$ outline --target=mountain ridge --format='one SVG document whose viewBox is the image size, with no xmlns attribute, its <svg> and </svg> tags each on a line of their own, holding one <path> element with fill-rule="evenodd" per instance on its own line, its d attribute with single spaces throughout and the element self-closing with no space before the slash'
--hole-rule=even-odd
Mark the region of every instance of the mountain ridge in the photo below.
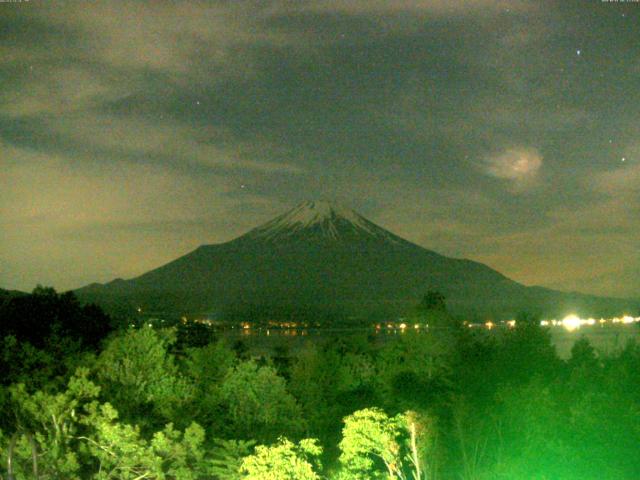
<svg viewBox="0 0 640 480">
<path fill-rule="evenodd" d="M 79 297 L 106 306 L 110 303 L 176 313 L 209 312 L 223 318 L 234 318 L 244 315 L 301 315 L 305 312 L 325 312 L 321 315 L 367 318 L 373 315 L 397 316 L 414 306 L 427 290 L 440 290 L 447 298 L 450 309 L 456 314 L 510 318 L 525 310 L 548 314 L 562 309 L 587 313 L 610 311 L 623 308 L 623 302 L 586 295 L 565 294 L 541 287 L 526 287 L 483 264 L 467 259 L 450 258 L 401 238 L 349 209 L 326 202 L 307 201 L 228 242 L 204 245 L 168 263 L 129 280 L 118 279 L 103 285 L 91 285 L 76 291 Z"/>
</svg>

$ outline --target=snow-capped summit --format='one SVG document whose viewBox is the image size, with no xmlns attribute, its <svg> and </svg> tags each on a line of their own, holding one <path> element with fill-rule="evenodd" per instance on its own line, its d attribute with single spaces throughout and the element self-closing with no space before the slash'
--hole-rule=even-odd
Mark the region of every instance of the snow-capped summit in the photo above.
<svg viewBox="0 0 640 480">
<path fill-rule="evenodd" d="M 399 241 L 397 237 L 384 229 L 374 224 L 352 210 L 326 201 L 304 201 L 289 211 L 256 228 L 247 234 L 250 238 L 265 238 L 270 239 L 294 236 L 303 233 L 316 234 L 333 239 L 337 239 L 344 235 L 351 235 L 356 234 L 379 238 L 383 238 L 394 242 Z"/>
</svg>

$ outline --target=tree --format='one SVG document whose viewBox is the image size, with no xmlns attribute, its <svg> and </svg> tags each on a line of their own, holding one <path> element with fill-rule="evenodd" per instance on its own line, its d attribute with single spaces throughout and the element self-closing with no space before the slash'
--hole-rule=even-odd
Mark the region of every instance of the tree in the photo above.
<svg viewBox="0 0 640 480">
<path fill-rule="evenodd" d="M 533 377 L 540 376 L 550 380 L 556 373 L 560 371 L 561 363 L 558 358 L 548 330 L 540 327 L 539 318 L 528 315 L 522 315 L 517 318 L 515 328 L 509 329 L 501 336 L 495 352 L 493 373 L 499 383 L 510 383 L 525 384 Z"/>
<path fill-rule="evenodd" d="M 38 348 L 44 348 L 50 336 L 63 337 L 69 337 L 79 341 L 84 348 L 95 350 L 112 329 L 111 320 L 100 308 L 94 305 L 82 306 L 72 292 L 58 294 L 54 289 L 39 286 L 34 289 L 32 294 L 12 297 L 6 302 L 0 305 L 0 337 L 7 335 L 13 335 L 21 341 L 27 341 Z"/>
<path fill-rule="evenodd" d="M 241 439 L 256 439 L 263 442 L 273 441 L 283 434 L 294 435 L 301 433 L 303 429 L 303 421 L 300 408 L 295 399 L 287 390 L 285 380 L 277 374 L 274 368 L 269 366 L 259 366 L 252 360 L 239 363 L 236 367 L 229 369 L 219 388 L 220 401 L 225 412 L 224 425 L 229 434 Z"/>
<path fill-rule="evenodd" d="M 189 405 L 189 412 L 191 417 L 206 428 L 216 424 L 224 413 L 220 403 L 220 385 L 229 371 L 237 362 L 236 354 L 223 340 L 203 347 L 186 349 L 185 356 L 180 363 L 180 369 L 188 379 L 193 388 L 192 400 Z"/>
<path fill-rule="evenodd" d="M 416 320 L 426 323 L 432 328 L 447 330 L 454 330 L 461 326 L 461 322 L 457 318 L 453 316 L 447 311 L 446 304 L 446 298 L 441 292 L 434 290 L 429 290 L 422 298 L 415 309 Z"/>
<path fill-rule="evenodd" d="M 52 381 L 57 381 L 60 387 L 80 363 L 83 358 L 96 352 L 104 339 L 112 328 L 110 318 L 94 305 L 84 306 L 79 303 L 73 293 L 58 294 L 53 288 L 36 287 L 32 294 L 10 296 L 0 304 L 0 383 L 5 384 L 23 382 L 32 391 L 39 388 Z"/>
<path fill-rule="evenodd" d="M 161 424 L 174 420 L 188 423 L 190 417 L 179 414 L 192 401 L 195 389 L 188 378 L 180 373 L 173 357 L 168 350 L 175 341 L 175 332 L 169 329 L 160 331 L 148 326 L 140 329 L 130 329 L 110 341 L 98 358 L 96 368 L 96 376 L 106 396 L 127 421 L 138 423 L 145 428 L 155 429 Z"/>
<path fill-rule="evenodd" d="M 14 421 L 11 427 L 10 442 L 7 452 L 7 462 L 10 474 L 27 475 L 31 473 L 36 479 L 40 475 L 44 477 L 78 479 L 82 463 L 78 460 L 77 437 L 82 429 L 76 411 L 95 399 L 99 392 L 99 387 L 87 380 L 88 369 L 81 369 L 69 380 L 66 391 L 59 393 L 46 393 L 39 390 L 32 394 L 28 393 L 24 384 L 13 385 L 9 388 L 10 398 L 10 407 Z"/>
<path fill-rule="evenodd" d="M 203 323 L 192 321 L 187 322 L 178 322 L 176 327 L 177 333 L 176 349 L 181 351 L 187 348 L 198 347 L 204 347 L 211 343 L 215 340 L 215 336 L 213 328 Z"/>
<path fill-rule="evenodd" d="M 320 480 L 318 472 L 321 468 L 319 458 L 322 453 L 322 449 L 315 439 L 303 439 L 297 445 L 285 438 L 280 438 L 276 444 L 269 446 L 259 445 L 254 454 L 245 458 L 239 470 L 244 475 L 240 478 L 248 480 Z"/>
<path fill-rule="evenodd" d="M 81 369 L 69 380 L 66 390 L 58 393 L 46 393 L 40 390 L 30 395 L 21 384 L 10 387 L 12 412 L 16 420 L 13 430 L 3 440 L 0 450 L 6 453 L 9 468 L 8 477 L 20 480 L 62 478 L 72 480 L 86 479 L 99 480 L 154 480 L 166 478 L 177 480 L 196 480 L 212 474 L 212 466 L 207 458 L 207 452 L 204 446 L 204 431 L 198 424 L 191 424 L 182 433 L 169 424 L 146 439 L 138 427 L 119 422 L 117 411 L 108 403 L 98 403 L 97 398 L 101 389 L 87 379 L 88 369 Z"/>
<path fill-rule="evenodd" d="M 429 290 L 423 297 L 420 302 L 419 306 L 419 310 L 424 313 L 432 311 L 438 311 L 442 312 L 446 311 L 446 299 L 444 295 L 440 292 L 435 290 Z"/>
<path fill-rule="evenodd" d="M 401 479 L 401 459 L 402 459 L 400 438 L 401 432 L 401 422 L 396 418 L 390 418 L 383 410 L 376 408 L 370 408 L 357 411 L 344 419 L 343 437 L 340 443 L 340 462 L 354 479 L 377 478 L 385 478 L 379 468 L 381 464 L 386 471 L 387 479 Z"/>
<path fill-rule="evenodd" d="M 392 342 L 387 342 L 376 354 L 376 370 L 379 387 L 383 394 L 379 396 L 387 402 L 383 405 L 391 411 L 401 411 L 415 409 L 432 408 L 447 402 L 451 388 L 451 381 L 452 375 L 451 368 L 453 353 L 452 343 L 443 341 L 441 335 L 429 334 L 404 335 Z"/>
<path fill-rule="evenodd" d="M 227 480 L 240 480 L 242 475 L 240 469 L 245 457 L 249 457 L 256 441 L 213 439 L 214 446 L 211 451 L 209 460 L 211 473 L 217 478 Z"/>
<path fill-rule="evenodd" d="M 576 340 L 571 350 L 571 356 L 568 362 L 569 367 L 573 369 L 580 368 L 584 368 L 588 369 L 597 367 L 598 363 L 597 356 L 594 348 L 587 337 L 583 336 Z"/>
<path fill-rule="evenodd" d="M 428 457 L 435 454 L 435 426 L 432 419 L 413 411 L 409 411 L 391 418 L 380 408 L 370 408 L 357 411 L 344 419 L 343 437 L 340 443 L 341 454 L 339 459 L 343 469 L 338 475 L 339 479 L 348 479 L 423 480 L 427 478 L 427 472 L 435 470 L 435 465 Z M 429 469 L 424 467 L 429 464 Z"/>
</svg>

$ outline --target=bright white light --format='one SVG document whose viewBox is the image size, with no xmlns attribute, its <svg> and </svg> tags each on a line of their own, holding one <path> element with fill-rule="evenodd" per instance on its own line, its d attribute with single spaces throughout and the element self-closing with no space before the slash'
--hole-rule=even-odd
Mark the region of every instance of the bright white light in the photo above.
<svg viewBox="0 0 640 480">
<path fill-rule="evenodd" d="M 549 321 L 547 320 L 541 320 L 540 323 L 541 326 L 549 326 Z"/>
<path fill-rule="evenodd" d="M 568 331 L 573 331 L 577 329 L 579 329 L 582 324 L 582 321 L 578 316 L 574 315 L 569 315 L 562 320 L 562 326 Z"/>
<path fill-rule="evenodd" d="M 628 315 L 626 315 L 622 317 L 621 322 L 625 324 L 629 324 L 634 322 L 635 321 L 634 318 Z"/>
</svg>

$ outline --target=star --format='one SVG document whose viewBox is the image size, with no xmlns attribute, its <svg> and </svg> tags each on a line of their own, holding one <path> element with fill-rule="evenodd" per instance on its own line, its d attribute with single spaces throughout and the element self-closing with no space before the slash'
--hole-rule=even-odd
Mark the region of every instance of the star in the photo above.
<svg viewBox="0 0 640 480">
<path fill-rule="evenodd" d="M 579 48 L 577 51 L 576 49 L 576 53 L 579 57 L 581 55 L 581 51 Z"/>
<path fill-rule="evenodd" d="M 624 162 L 626 161 L 626 157 L 622 157 L 621 161 Z"/>
<path fill-rule="evenodd" d="M 200 101 L 196 101 L 196 104 L 199 105 L 200 105 Z"/>
</svg>

